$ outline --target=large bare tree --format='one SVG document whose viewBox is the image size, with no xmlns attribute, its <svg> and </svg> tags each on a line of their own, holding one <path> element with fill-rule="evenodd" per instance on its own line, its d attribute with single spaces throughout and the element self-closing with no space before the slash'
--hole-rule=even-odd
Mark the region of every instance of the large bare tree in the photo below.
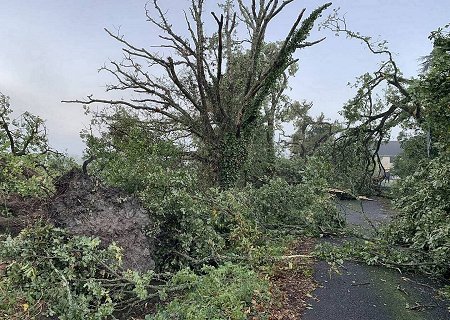
<svg viewBox="0 0 450 320">
<path fill-rule="evenodd" d="M 216 31 L 208 36 L 205 31 L 204 0 L 192 0 L 189 11 L 184 14 L 188 38 L 184 37 L 174 29 L 165 12 L 157 0 L 153 0 L 146 10 L 147 20 L 159 30 L 162 44 L 146 48 L 132 44 L 119 34 L 106 30 L 108 34 L 123 45 L 124 59 L 103 68 L 116 78 L 117 84 L 108 86 L 108 90 L 120 90 L 133 91 L 132 98 L 115 100 L 97 98 L 90 96 L 85 100 L 64 101 L 86 104 L 98 103 L 127 106 L 134 109 L 148 111 L 150 117 L 158 122 L 159 129 L 166 132 L 188 132 L 202 145 L 196 157 L 211 168 L 215 182 L 224 188 L 235 184 L 247 155 L 247 146 L 252 137 L 263 103 L 287 68 L 296 61 L 292 56 L 295 51 L 318 43 L 324 39 L 308 42 L 307 39 L 315 21 L 331 3 L 325 4 L 311 13 L 309 17 L 304 18 L 305 9 L 301 10 L 269 63 L 263 63 L 261 56 L 269 24 L 287 7 L 295 0 L 250 0 L 227 0 L 220 6 L 221 14 L 212 12 L 211 20 L 217 25 Z M 238 26 L 247 31 L 248 37 L 239 37 Z"/>
</svg>

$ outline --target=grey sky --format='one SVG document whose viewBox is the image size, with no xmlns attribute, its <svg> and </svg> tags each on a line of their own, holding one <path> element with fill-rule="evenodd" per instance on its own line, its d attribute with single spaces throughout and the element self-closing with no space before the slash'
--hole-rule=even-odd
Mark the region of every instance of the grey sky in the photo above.
<svg viewBox="0 0 450 320">
<path fill-rule="evenodd" d="M 104 92 L 104 85 L 112 80 L 105 74 L 97 73 L 97 69 L 109 60 L 121 58 L 120 46 L 103 31 L 105 27 L 112 29 L 119 27 L 128 39 L 140 46 L 156 44 L 155 30 L 145 21 L 144 6 L 146 1 L 136 0 L 79 0 L 75 1 L 61 0 L 0 0 L 0 92 L 9 95 L 17 113 L 28 110 L 46 119 L 50 134 L 50 142 L 55 148 L 79 155 L 84 147 L 78 133 L 88 123 L 81 106 L 62 104 L 60 100 L 80 98 L 93 94 L 98 97 L 108 97 Z M 388 40 L 391 51 L 396 52 L 399 65 L 406 76 L 414 76 L 419 68 L 418 58 L 431 52 L 431 44 L 427 38 L 430 32 L 450 22 L 450 0 L 369 0 L 365 1 L 335 0 L 332 7 L 339 7 L 346 16 L 349 27 L 364 34 Z M 318 45 L 299 52 L 300 66 L 298 74 L 291 82 L 291 97 L 299 100 L 306 99 L 314 102 L 313 114 L 324 112 L 329 118 L 335 118 L 343 103 L 352 96 L 353 90 L 345 85 L 359 75 L 375 69 L 378 61 L 358 42 L 315 30 L 311 39 L 327 36 L 326 40 Z M 296 0 L 272 26 L 269 32 L 269 40 L 280 40 L 285 35 L 299 11 L 304 7 L 311 11 L 323 2 Z M 183 0 L 160 0 L 161 5 L 168 9 L 174 28 L 183 33 L 185 28 L 180 15 L 189 2 Z M 207 0 L 208 10 L 215 7 L 216 0 Z"/>
</svg>

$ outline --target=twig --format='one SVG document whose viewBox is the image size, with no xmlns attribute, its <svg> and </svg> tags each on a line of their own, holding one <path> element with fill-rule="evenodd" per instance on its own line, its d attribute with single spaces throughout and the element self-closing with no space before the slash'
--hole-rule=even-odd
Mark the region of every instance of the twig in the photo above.
<svg viewBox="0 0 450 320">
<path fill-rule="evenodd" d="M 313 256 L 311 255 L 297 254 L 295 255 L 285 255 L 287 256 L 273 257 L 280 260 L 288 259 L 299 258 L 313 258 Z"/>
<path fill-rule="evenodd" d="M 363 283 L 352 283 L 351 286 L 359 286 L 368 285 L 372 283 L 370 282 L 365 282 Z"/>
<path fill-rule="evenodd" d="M 422 311 L 422 310 L 435 308 L 438 305 L 432 304 L 421 304 L 416 302 L 415 305 L 412 306 L 408 305 L 407 304 L 406 309 L 413 310 L 417 310 Z"/>
</svg>

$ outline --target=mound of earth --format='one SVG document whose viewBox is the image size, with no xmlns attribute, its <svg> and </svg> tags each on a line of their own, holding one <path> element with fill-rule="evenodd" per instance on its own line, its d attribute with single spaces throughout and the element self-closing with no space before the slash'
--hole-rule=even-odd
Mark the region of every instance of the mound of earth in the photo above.
<svg viewBox="0 0 450 320">
<path fill-rule="evenodd" d="M 143 271 L 153 269 L 155 265 L 153 257 L 154 249 L 154 242 L 146 235 L 146 231 L 152 228 L 152 223 L 147 212 L 135 197 L 131 196 L 116 188 L 105 187 L 97 180 L 86 175 L 81 170 L 75 169 L 62 176 L 56 183 L 56 193 L 49 205 L 50 220 L 57 226 L 64 228 L 73 235 L 83 235 L 99 237 L 105 247 L 113 241 L 124 249 L 123 268 Z"/>
<path fill-rule="evenodd" d="M 13 235 L 17 235 L 21 230 L 34 224 L 36 220 L 42 219 L 46 219 L 46 203 L 41 198 L 25 197 L 15 194 L 6 195 L 0 195 L 0 201 L 2 208 L 0 208 L 0 233 L 7 233 Z"/>
</svg>

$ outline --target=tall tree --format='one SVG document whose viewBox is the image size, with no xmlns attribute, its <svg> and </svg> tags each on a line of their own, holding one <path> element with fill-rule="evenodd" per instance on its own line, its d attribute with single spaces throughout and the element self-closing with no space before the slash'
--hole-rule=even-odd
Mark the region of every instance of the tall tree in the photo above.
<svg viewBox="0 0 450 320">
<path fill-rule="evenodd" d="M 164 50 L 165 55 L 130 43 L 122 35 L 106 30 L 108 34 L 123 45 L 124 59 L 103 68 L 116 78 L 117 84 L 108 86 L 108 90 L 124 90 L 133 92 L 133 98 L 121 100 L 99 99 L 90 96 L 85 100 L 66 101 L 86 104 L 99 103 L 127 106 L 134 109 L 149 111 L 149 117 L 158 122 L 161 130 L 189 132 L 194 140 L 200 142 L 202 153 L 196 156 L 211 168 L 215 182 L 225 188 L 235 184 L 247 157 L 247 147 L 251 140 L 260 116 L 263 103 L 287 68 L 294 63 L 293 52 L 320 43 L 323 39 L 311 42 L 306 41 L 315 21 L 331 3 L 326 4 L 313 11 L 308 18 L 303 19 L 305 9 L 301 10 L 281 44 L 274 53 L 274 59 L 266 65 L 262 65 L 262 50 L 265 44 L 266 33 L 274 18 L 295 0 L 253 0 L 248 4 L 241 0 L 228 0 L 222 5 L 220 14 L 212 13 L 212 17 L 217 25 L 217 31 L 208 36 L 205 31 L 204 0 L 192 0 L 190 10 L 184 14 L 189 35 L 188 39 L 175 31 L 157 0 L 152 0 L 153 8 L 146 10 L 147 19 L 159 31 L 162 44 L 155 47 Z M 237 31 L 238 22 L 243 24 L 248 33 L 248 38 L 240 39 Z"/>
<path fill-rule="evenodd" d="M 432 52 L 425 61 L 423 73 L 416 78 L 405 78 L 394 58 L 396 56 L 388 49 L 386 41 L 376 41 L 369 37 L 348 29 L 346 20 L 335 12 L 327 20 L 323 25 L 338 34 L 344 34 L 349 38 L 361 41 L 369 50 L 373 54 L 384 58 L 377 70 L 371 73 L 367 73 L 358 78 L 355 85 L 357 92 L 354 98 L 350 99 L 344 107 L 342 113 L 346 120 L 346 129 L 335 141 L 335 158 L 344 157 L 344 152 L 349 148 L 364 146 L 365 150 L 361 152 L 365 159 L 366 175 L 371 176 L 375 173 L 382 177 L 384 172 L 378 153 L 380 147 L 383 142 L 390 138 L 390 130 L 396 126 L 402 125 L 409 130 L 418 129 L 428 136 L 428 157 L 436 156 L 439 151 L 439 145 L 448 145 L 449 129 L 448 105 L 449 81 L 449 38 L 448 25 L 431 33 L 429 39 L 434 42 L 434 47 Z M 416 167 L 420 167 L 416 160 Z"/>
</svg>

